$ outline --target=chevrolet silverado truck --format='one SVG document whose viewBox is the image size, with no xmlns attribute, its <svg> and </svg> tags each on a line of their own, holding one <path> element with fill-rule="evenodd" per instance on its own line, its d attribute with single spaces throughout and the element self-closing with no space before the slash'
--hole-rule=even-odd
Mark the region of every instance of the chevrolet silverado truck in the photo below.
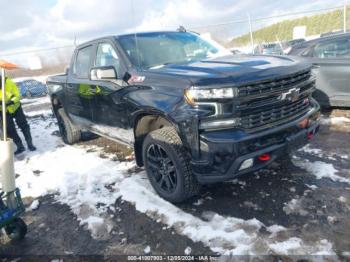
<svg viewBox="0 0 350 262">
<path fill-rule="evenodd" d="M 210 40 L 205 40 L 197 34 L 183 31 L 167 31 L 130 34 L 100 38 L 80 45 L 76 48 L 66 74 L 50 77 L 47 82 L 49 89 L 54 114 L 57 118 L 60 132 L 64 141 L 70 145 L 80 140 L 82 131 L 88 131 L 134 148 L 137 166 L 144 166 L 151 185 L 160 196 L 173 203 L 181 202 L 198 193 L 200 185 L 228 180 L 260 169 L 306 144 L 319 130 L 319 106 L 311 96 L 315 88 L 315 79 L 311 72 L 311 65 L 298 58 L 271 56 L 255 56 L 233 55 L 227 50 Z"/>
</svg>

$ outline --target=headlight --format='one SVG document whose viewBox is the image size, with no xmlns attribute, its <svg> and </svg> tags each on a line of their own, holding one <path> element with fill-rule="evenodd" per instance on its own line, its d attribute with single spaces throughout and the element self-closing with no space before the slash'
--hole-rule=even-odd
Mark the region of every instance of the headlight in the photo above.
<svg viewBox="0 0 350 262">
<path fill-rule="evenodd" d="M 237 88 L 222 88 L 202 89 L 198 89 L 192 88 L 190 89 L 186 89 L 185 92 L 185 97 L 188 102 L 192 104 L 193 104 L 198 101 L 203 100 L 227 99 L 233 98 L 237 96 L 238 92 Z"/>
</svg>

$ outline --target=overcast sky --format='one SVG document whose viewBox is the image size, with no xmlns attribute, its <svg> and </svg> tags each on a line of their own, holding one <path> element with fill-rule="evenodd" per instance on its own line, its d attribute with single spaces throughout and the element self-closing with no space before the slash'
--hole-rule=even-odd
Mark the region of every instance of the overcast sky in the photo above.
<svg viewBox="0 0 350 262">
<path fill-rule="evenodd" d="M 92 38 L 108 34 L 118 34 L 138 30 L 176 29 L 177 25 L 195 26 L 212 24 L 235 20 L 246 19 L 248 11 L 252 18 L 262 17 L 300 11 L 304 11 L 344 5 L 344 0 L 286 0 L 282 1 L 272 0 L 172 0 L 87 0 L 83 1 L 75 0 L 14 0 L 8 1 L 0 0 L 1 17 L 0 22 L 0 54 L 21 50 L 72 44 L 75 35 L 79 42 Z M 222 27 L 216 27 L 217 31 L 228 31 L 232 34 L 240 34 L 248 30 L 248 24 L 235 24 Z"/>
</svg>

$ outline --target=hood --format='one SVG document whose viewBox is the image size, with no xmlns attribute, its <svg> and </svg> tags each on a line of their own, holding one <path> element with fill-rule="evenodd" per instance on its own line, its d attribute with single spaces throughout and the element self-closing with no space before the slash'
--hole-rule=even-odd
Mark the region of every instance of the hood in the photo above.
<svg viewBox="0 0 350 262">
<path fill-rule="evenodd" d="M 170 64 L 154 69 L 150 69 L 145 72 L 147 74 L 152 78 L 151 76 L 165 78 L 180 78 L 183 80 L 187 79 L 194 85 L 206 85 L 229 84 L 235 83 L 237 85 L 280 77 L 298 72 L 306 69 L 310 67 L 310 65 L 300 58 L 276 56 L 233 56 L 230 55 L 222 57 L 198 61 L 184 64 Z"/>
</svg>

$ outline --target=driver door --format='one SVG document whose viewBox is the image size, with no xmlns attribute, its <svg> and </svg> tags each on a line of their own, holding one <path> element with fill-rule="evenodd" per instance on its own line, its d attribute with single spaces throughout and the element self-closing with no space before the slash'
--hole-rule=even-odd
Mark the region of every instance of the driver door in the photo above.
<svg viewBox="0 0 350 262">
<path fill-rule="evenodd" d="M 115 70 L 117 77 L 115 80 L 101 81 L 95 81 L 96 87 L 96 96 L 94 96 L 92 108 L 92 114 L 93 122 L 95 123 L 97 131 L 102 134 L 128 144 L 133 144 L 133 132 L 130 127 L 127 115 L 127 108 L 126 103 L 123 99 L 123 95 L 125 91 L 123 87 L 124 82 L 121 78 L 121 63 L 117 53 L 112 43 L 108 42 L 102 42 L 98 44 L 94 67 L 101 67 L 112 66 Z"/>
</svg>

